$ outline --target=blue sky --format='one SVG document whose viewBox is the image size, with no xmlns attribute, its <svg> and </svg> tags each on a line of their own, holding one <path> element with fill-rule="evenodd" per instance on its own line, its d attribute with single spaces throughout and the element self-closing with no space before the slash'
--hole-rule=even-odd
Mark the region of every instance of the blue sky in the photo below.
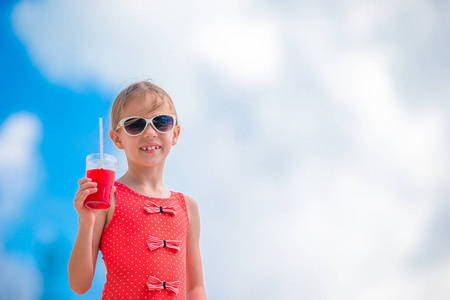
<svg viewBox="0 0 450 300">
<path fill-rule="evenodd" d="M 78 297 L 68 289 L 66 267 L 77 229 L 77 216 L 71 204 L 80 177 L 84 176 L 85 155 L 98 151 L 98 117 L 103 117 L 107 126 L 109 109 L 116 94 L 132 81 L 149 78 L 167 90 L 175 103 L 184 130 L 168 160 L 164 179 L 169 188 L 191 195 L 199 202 L 202 221 L 202 248 L 206 286 L 211 299 L 431 299 L 446 299 L 450 291 L 446 280 L 450 274 L 448 181 L 449 125 L 449 4 L 437 1 L 352 1 L 337 3 L 330 1 L 196 1 L 192 3 L 147 1 L 5 1 L 1 3 L 0 102 L 0 298 L 30 299 L 94 299 L 100 296 L 105 274 L 101 259 L 92 290 Z M 119 176 L 126 168 L 124 156 L 107 140 L 106 151 L 119 157 Z M 25 278 L 30 288 L 22 289 Z"/>
<path fill-rule="evenodd" d="M 83 161 L 86 153 L 96 151 L 96 145 L 92 141 L 98 133 L 94 120 L 104 113 L 105 117 L 109 106 L 106 95 L 86 89 L 82 92 L 74 92 L 69 89 L 49 83 L 42 75 L 28 56 L 27 50 L 14 33 L 11 25 L 11 13 L 14 3 L 1 3 L 2 23 L 0 36 L 2 47 L 0 60 L 2 73 L 1 96 L 2 109 L 0 115 L 2 122 L 3 151 L 9 153 L 16 151 L 16 147 L 24 149 L 29 153 L 18 157 L 28 163 L 28 167 L 12 165 L 4 161 L 7 156 L 3 153 L 2 168 L 2 208 L 7 208 L 2 216 L 0 236 L 2 241 L 1 253 L 3 270 L 1 292 L 2 298 L 14 295 L 21 299 L 33 299 L 70 298 L 71 294 L 67 288 L 66 264 L 76 227 L 70 196 L 76 189 L 76 177 L 82 177 L 84 170 Z M 6 122 L 19 129 L 16 143 L 6 138 Z M 28 277 L 32 283 L 30 289 L 19 289 L 21 280 Z M 22 182 L 29 179 L 33 182 Z"/>
</svg>

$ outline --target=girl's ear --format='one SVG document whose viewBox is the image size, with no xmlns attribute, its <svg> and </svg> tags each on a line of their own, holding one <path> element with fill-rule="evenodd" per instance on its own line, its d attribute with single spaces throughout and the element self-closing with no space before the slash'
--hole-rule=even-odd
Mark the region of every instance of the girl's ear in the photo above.
<svg viewBox="0 0 450 300">
<path fill-rule="evenodd" d="M 113 130 L 112 129 L 109 133 L 109 135 L 111 139 L 118 149 L 119 149 L 123 150 L 124 148 L 121 140 L 119 135 L 117 131 Z"/>
<path fill-rule="evenodd" d="M 176 145 L 178 140 L 181 129 L 181 126 L 180 125 L 176 125 L 173 131 L 172 144 L 172 146 Z"/>
</svg>

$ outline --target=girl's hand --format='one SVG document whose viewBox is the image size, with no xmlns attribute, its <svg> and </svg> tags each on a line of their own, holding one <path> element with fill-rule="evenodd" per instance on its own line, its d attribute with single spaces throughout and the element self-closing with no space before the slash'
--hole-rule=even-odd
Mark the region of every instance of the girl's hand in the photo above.
<svg viewBox="0 0 450 300">
<path fill-rule="evenodd" d="M 91 209 L 84 206 L 84 201 L 88 196 L 97 192 L 97 182 L 92 182 L 92 178 L 83 178 L 78 181 L 79 189 L 75 195 L 74 202 L 74 207 L 79 215 L 79 222 L 88 225 L 93 225 L 96 217 L 100 211 L 95 209 Z M 115 191 L 115 186 L 113 186 L 113 194 Z"/>
</svg>

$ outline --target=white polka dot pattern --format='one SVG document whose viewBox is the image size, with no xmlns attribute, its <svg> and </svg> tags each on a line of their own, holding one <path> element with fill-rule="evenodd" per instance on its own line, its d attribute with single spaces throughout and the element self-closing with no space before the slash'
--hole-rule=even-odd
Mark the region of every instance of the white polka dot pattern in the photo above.
<svg viewBox="0 0 450 300">
<path fill-rule="evenodd" d="M 170 198 L 152 198 L 138 194 L 123 184 L 116 182 L 116 204 L 113 218 L 103 232 L 100 247 L 107 271 L 106 281 L 101 299 L 186 299 L 186 239 L 189 226 L 189 222 L 185 200 L 182 193 L 171 192 Z M 150 291 L 146 285 L 150 276 L 166 282 L 180 282 L 177 294 L 167 289 Z M 147 244 L 150 236 L 165 241 L 180 241 L 179 250 L 167 247 L 159 248 L 151 251 Z M 176 214 L 164 213 L 147 213 L 143 208 L 147 200 L 159 206 L 174 206 Z"/>
</svg>

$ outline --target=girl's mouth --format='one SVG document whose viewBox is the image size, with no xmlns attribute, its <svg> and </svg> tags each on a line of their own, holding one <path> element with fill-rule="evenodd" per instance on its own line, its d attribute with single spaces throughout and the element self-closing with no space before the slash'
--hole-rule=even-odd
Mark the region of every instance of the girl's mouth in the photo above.
<svg viewBox="0 0 450 300">
<path fill-rule="evenodd" d="M 160 146 L 152 146 L 148 147 L 141 147 L 140 149 L 145 151 L 149 151 L 159 149 L 162 147 Z"/>
</svg>

